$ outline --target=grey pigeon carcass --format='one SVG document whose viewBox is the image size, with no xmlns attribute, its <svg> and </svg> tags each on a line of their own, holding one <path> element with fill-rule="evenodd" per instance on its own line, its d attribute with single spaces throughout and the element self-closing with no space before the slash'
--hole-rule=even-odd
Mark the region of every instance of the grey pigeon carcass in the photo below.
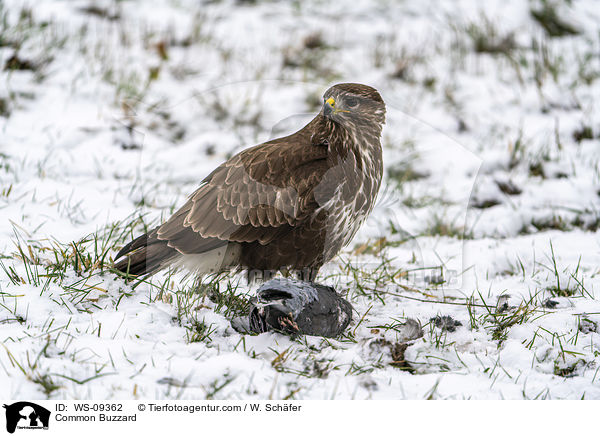
<svg viewBox="0 0 600 436">
<path fill-rule="evenodd" d="M 349 324 L 352 317 L 352 305 L 344 299 L 331 287 L 314 283 L 284 278 L 277 278 L 264 283 L 258 290 L 249 317 L 249 326 L 251 331 L 261 333 L 273 330 L 295 335 L 309 335 L 329 337 L 335 337 L 342 333 Z"/>
</svg>

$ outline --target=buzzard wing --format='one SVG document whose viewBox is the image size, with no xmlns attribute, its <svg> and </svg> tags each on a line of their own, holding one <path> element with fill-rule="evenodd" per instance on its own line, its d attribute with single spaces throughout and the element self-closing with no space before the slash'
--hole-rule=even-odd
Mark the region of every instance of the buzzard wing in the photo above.
<svg viewBox="0 0 600 436">
<path fill-rule="evenodd" d="M 168 241 L 168 245 L 183 253 L 200 253 L 229 242 L 257 242 L 264 245 L 282 236 L 305 221 L 318 207 L 313 192 L 328 169 L 327 156 L 328 150 L 326 145 L 313 145 L 308 141 L 304 144 L 292 140 L 294 135 L 242 151 L 214 170 L 181 208 L 166 222 L 157 229 L 157 239 Z"/>
</svg>

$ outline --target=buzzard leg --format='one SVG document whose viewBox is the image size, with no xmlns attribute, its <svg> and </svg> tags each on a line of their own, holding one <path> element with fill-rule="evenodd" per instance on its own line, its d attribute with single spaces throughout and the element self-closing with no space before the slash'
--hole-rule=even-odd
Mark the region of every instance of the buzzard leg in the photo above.
<svg viewBox="0 0 600 436">
<path fill-rule="evenodd" d="M 251 284 L 270 280 L 276 276 L 279 271 L 275 270 L 266 270 L 248 269 L 246 272 L 247 284 Z"/>
<path fill-rule="evenodd" d="M 320 266 L 316 267 L 305 268 L 297 270 L 289 268 L 283 268 L 279 270 L 270 270 L 250 269 L 246 271 L 247 284 L 251 284 L 259 282 L 265 282 L 274 278 L 279 273 L 286 278 L 294 277 L 302 281 L 311 282 L 315 282 L 320 268 Z"/>
<path fill-rule="evenodd" d="M 307 268 L 300 270 L 298 270 L 294 271 L 297 279 L 309 282 L 315 282 L 320 268 L 320 266 L 317 267 Z"/>
</svg>

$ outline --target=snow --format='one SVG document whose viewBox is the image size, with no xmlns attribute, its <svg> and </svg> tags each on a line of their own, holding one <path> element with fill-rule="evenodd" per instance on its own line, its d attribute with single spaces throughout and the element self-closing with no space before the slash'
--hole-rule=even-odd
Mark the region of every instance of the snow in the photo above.
<svg viewBox="0 0 600 436">
<path fill-rule="evenodd" d="M 350 7 L 342 2 L 142 0 L 96 1 L 9 0 L 0 9 L 9 27 L 1 25 L 0 70 L 0 261 L 24 279 L 28 275 L 16 245 L 30 246 L 39 258 L 39 282 L 13 280 L 0 268 L 0 386 L 8 398 L 59 399 L 215 398 L 220 399 L 401 399 L 436 398 L 519 399 L 523 398 L 600 399 L 598 366 L 600 307 L 596 295 L 600 282 L 600 153 L 600 107 L 599 10 L 593 0 L 578 0 L 558 7 L 561 17 L 581 30 L 577 35 L 549 37 L 529 12 L 542 4 L 523 0 L 438 2 L 354 1 Z M 134 288 L 108 271 L 85 280 L 70 262 L 61 283 L 47 282 L 44 269 L 55 259 L 51 246 L 64 248 L 120 220 L 130 221 L 142 215 L 146 224 L 166 219 L 210 171 L 235 152 L 302 127 L 319 108 L 313 104 L 332 83 L 360 81 L 378 88 L 389 110 L 383 136 L 385 173 L 403 162 L 421 176 L 398 183 L 386 176 L 376 208 L 350 245 L 322 271 L 318 279 L 345 293 L 356 311 L 346 336 L 334 340 L 315 337 L 290 338 L 277 333 L 244 336 L 234 331 L 222 307 L 192 290 L 192 282 L 178 273 L 164 292 L 158 292 L 166 274 Z M 499 37 L 512 34 L 515 45 L 508 54 L 477 53 L 466 29 L 472 23 L 484 29 L 490 22 Z M 412 371 L 394 367 L 389 345 L 402 340 L 396 326 L 410 318 L 421 322 L 424 337 L 409 341 L 404 356 Z M 447 315 L 462 323 L 454 332 L 442 331 L 429 321 L 437 315 Z M 229 277 L 239 295 L 253 295 L 256 289 L 240 276 Z M 33 71 L 4 68 L 13 55 L 36 66 Z M 303 43 L 308 36 L 320 35 L 323 46 L 309 49 Z M 194 325 L 208 326 L 208 337 L 193 341 Z M 108 17 L 89 12 L 89 6 L 108 10 Z M 576 134 L 589 126 L 592 138 Z M 396 77 L 401 62 L 407 69 Z"/>
</svg>

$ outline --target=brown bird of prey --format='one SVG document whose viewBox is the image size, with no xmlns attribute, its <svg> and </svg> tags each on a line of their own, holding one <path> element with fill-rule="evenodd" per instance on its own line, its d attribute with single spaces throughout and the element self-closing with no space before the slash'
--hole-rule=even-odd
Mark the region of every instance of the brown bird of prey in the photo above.
<svg viewBox="0 0 600 436">
<path fill-rule="evenodd" d="M 296 133 L 249 148 L 232 157 L 210 173 L 182 207 L 164 223 L 124 246 L 117 254 L 115 268 L 128 275 L 150 275 L 168 266 L 184 266 L 194 274 L 203 275 L 234 269 L 245 269 L 268 278 L 278 271 L 302 273 L 313 281 L 321 266 L 333 258 L 341 248 L 349 243 L 372 209 L 380 186 L 383 167 L 380 139 L 385 117 L 385 105 L 377 89 L 361 84 L 345 83 L 336 85 L 325 91 L 322 109 L 316 117 Z"/>
</svg>

